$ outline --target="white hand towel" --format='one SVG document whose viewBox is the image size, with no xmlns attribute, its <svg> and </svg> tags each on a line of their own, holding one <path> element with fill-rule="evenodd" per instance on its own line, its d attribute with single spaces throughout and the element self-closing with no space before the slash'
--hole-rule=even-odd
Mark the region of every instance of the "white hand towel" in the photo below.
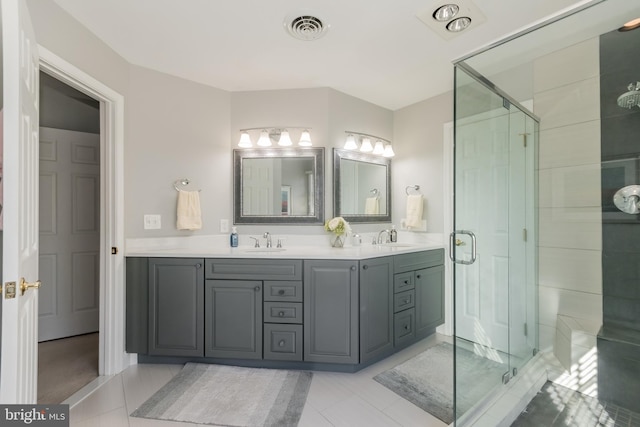
<svg viewBox="0 0 640 427">
<path fill-rule="evenodd" d="M 406 224 L 407 228 L 420 228 L 422 225 L 423 203 L 423 196 L 420 194 L 416 195 L 407 195 L 406 220 Z"/>
<path fill-rule="evenodd" d="M 379 214 L 379 199 L 376 197 L 370 197 L 366 199 L 365 204 L 365 212 L 363 212 L 367 215 L 375 215 Z"/>
<path fill-rule="evenodd" d="M 199 193 L 198 191 L 186 191 L 178 190 L 177 215 L 177 229 L 182 230 L 199 230 L 202 226 Z"/>
</svg>

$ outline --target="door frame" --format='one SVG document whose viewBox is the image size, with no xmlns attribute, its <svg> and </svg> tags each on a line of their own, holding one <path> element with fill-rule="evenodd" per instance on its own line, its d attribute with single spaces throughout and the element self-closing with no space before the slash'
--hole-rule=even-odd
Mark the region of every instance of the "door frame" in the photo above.
<svg viewBox="0 0 640 427">
<path fill-rule="evenodd" d="M 124 195 L 123 195 L 124 97 L 120 94 L 45 48 L 39 44 L 40 70 L 100 101 L 100 149 L 101 153 L 100 168 L 100 238 L 99 309 L 100 313 L 99 328 L 99 375 L 115 375 L 130 365 L 133 359 L 125 351 L 125 312 L 124 265 Z"/>
</svg>

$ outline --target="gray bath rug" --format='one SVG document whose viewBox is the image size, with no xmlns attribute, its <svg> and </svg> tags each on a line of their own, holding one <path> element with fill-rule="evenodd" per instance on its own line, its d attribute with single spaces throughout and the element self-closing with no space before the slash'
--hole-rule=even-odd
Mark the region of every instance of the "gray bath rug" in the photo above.
<svg viewBox="0 0 640 427">
<path fill-rule="evenodd" d="M 453 421 L 453 346 L 448 343 L 441 343 L 430 348 L 405 362 L 374 377 L 375 380 L 417 406 L 448 424 Z M 487 375 L 501 377 L 506 368 L 501 364 L 476 355 L 472 352 L 458 347 L 457 352 L 457 362 L 458 386 L 461 392 L 457 404 L 457 413 L 462 414 L 483 397 L 489 390 L 483 386 L 481 379 Z"/>
<path fill-rule="evenodd" d="M 136 417 L 224 426 L 248 427 L 253 426 L 297 426 L 304 407 L 312 378 L 311 372 L 237 367 L 205 364 L 188 363 L 177 375 L 130 415 Z"/>
</svg>

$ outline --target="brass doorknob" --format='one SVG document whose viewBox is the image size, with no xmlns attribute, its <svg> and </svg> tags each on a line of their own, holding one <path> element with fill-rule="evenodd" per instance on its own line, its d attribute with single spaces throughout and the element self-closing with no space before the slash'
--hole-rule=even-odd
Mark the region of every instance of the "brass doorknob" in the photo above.
<svg viewBox="0 0 640 427">
<path fill-rule="evenodd" d="M 20 283 L 20 285 L 21 295 L 25 295 L 24 294 L 27 290 L 31 288 L 38 289 L 41 287 L 41 282 L 39 279 L 38 281 L 29 283 L 22 277 Z"/>
</svg>

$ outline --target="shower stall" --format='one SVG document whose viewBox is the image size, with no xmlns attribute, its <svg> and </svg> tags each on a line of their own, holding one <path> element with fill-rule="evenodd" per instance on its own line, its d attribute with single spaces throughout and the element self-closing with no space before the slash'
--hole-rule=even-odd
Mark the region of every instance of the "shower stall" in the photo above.
<svg viewBox="0 0 640 427">
<path fill-rule="evenodd" d="M 536 226 L 536 176 L 538 121 L 528 110 L 510 98 L 464 63 L 458 63 L 455 68 L 454 155 L 454 231 L 450 236 L 450 256 L 454 263 L 454 408 L 456 422 L 464 425 L 464 419 L 470 417 L 495 388 L 510 381 L 522 366 L 534 356 L 538 348 Z"/>
</svg>

